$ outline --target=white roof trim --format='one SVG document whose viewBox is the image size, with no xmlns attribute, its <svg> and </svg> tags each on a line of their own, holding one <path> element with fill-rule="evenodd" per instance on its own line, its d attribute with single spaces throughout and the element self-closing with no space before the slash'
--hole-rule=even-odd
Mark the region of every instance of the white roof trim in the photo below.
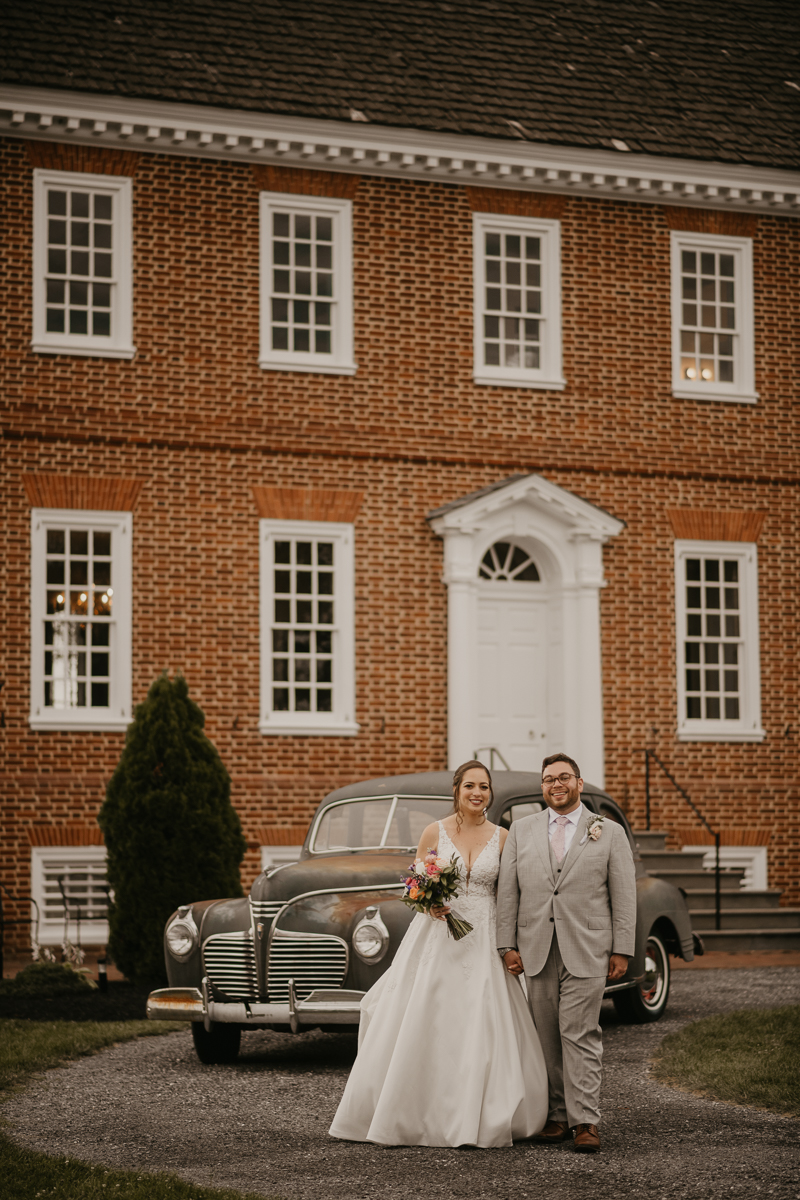
<svg viewBox="0 0 800 1200">
<path fill-rule="evenodd" d="M 632 153 L 541 145 L 529 142 L 384 127 L 361 122 L 324 121 L 190 105 L 106 97 L 47 89 L 0 86 L 0 132 L 22 137 L 236 161 L 269 162 L 393 177 L 433 178 L 521 190 L 552 191 L 559 194 L 603 194 L 627 200 L 800 216 L 800 172 L 642 155 Z"/>
<path fill-rule="evenodd" d="M 431 528 L 438 536 L 445 537 L 449 534 L 474 532 L 490 516 L 521 502 L 527 503 L 534 507 L 551 509 L 570 529 L 570 535 L 604 541 L 622 532 L 626 524 L 599 508 L 537 474 L 533 474 L 522 478 L 430 519 Z"/>
</svg>

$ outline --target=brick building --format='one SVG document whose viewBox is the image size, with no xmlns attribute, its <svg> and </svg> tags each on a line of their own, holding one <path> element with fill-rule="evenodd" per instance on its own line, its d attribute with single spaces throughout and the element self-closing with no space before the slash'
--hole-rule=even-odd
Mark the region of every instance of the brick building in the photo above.
<svg viewBox="0 0 800 1200">
<path fill-rule="evenodd" d="M 725 9 L 706 2 L 616 6 L 613 30 L 589 0 L 563 7 L 501 1 L 487 29 L 484 5 L 379 6 L 316 0 L 286 21 L 271 3 L 160 9 L 126 0 L 104 14 L 46 3 L 35 30 L 22 13 L 6 17 L 0 96 L 3 211 L 3 513 L 4 523 L 2 884 L 43 902 L 42 941 L 60 942 L 64 927 L 53 881 L 66 871 L 99 889 L 104 853 L 95 819 L 134 708 L 160 670 L 183 670 L 229 772 L 249 845 L 243 879 L 292 848 L 324 792 L 353 779 L 447 766 L 493 747 L 512 767 L 537 769 L 544 753 L 566 746 L 641 827 L 645 819 L 645 746 L 656 751 L 729 846 L 751 857 L 788 904 L 800 902 L 800 829 L 794 769 L 798 742 L 798 354 L 800 173 L 796 10 L 781 2 Z M 677 846 L 697 840 L 698 822 L 661 775 L 652 781 L 651 818 Z M 83 942 L 104 939 L 99 917 L 84 927 Z"/>
</svg>

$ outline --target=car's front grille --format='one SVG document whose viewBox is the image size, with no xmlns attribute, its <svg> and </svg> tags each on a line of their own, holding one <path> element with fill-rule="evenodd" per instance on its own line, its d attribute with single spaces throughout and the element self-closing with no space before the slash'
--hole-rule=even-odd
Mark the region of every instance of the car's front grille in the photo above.
<svg viewBox="0 0 800 1200">
<path fill-rule="evenodd" d="M 255 955 L 252 938 L 249 931 L 211 935 L 203 945 L 203 962 L 204 972 L 210 982 L 215 1000 L 223 998 L 256 1001 L 258 997 L 258 981 Z"/>
<path fill-rule="evenodd" d="M 284 905 L 286 901 L 274 900 L 255 900 L 251 899 L 250 904 L 254 922 L 261 922 L 270 926 L 274 918 Z"/>
<path fill-rule="evenodd" d="M 347 945 L 338 938 L 328 935 L 300 936 L 277 931 L 270 947 L 267 983 L 270 1003 L 288 1003 L 288 981 L 293 978 L 298 1001 L 307 998 L 310 993 L 317 989 L 341 987 L 346 974 L 348 956 Z"/>
</svg>

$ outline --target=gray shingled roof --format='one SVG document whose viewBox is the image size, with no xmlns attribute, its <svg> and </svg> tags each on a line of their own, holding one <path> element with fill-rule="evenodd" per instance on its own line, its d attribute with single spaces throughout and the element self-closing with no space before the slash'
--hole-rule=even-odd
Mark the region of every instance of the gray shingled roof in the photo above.
<svg viewBox="0 0 800 1200">
<path fill-rule="evenodd" d="M 311 118 L 365 120 L 383 125 L 609 149 L 616 138 L 641 153 L 800 168 L 800 4 L 795 0 L 443 0 L 108 0 L 31 0 L 5 6 L 0 23 L 0 82 L 206 105 Z"/>
</svg>

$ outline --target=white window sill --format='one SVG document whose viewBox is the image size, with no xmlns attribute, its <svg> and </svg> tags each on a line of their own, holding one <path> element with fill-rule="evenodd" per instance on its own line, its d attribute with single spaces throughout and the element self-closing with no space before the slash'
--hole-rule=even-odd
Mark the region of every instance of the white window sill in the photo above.
<svg viewBox="0 0 800 1200">
<path fill-rule="evenodd" d="M 683 399 L 709 401 L 717 401 L 729 403 L 736 403 L 755 404 L 759 398 L 759 393 L 740 393 L 712 392 L 701 389 L 693 389 L 673 388 L 672 395 L 676 398 Z"/>
<path fill-rule="evenodd" d="M 297 372 L 353 376 L 357 371 L 357 364 L 316 364 L 297 362 L 280 362 L 272 360 L 259 360 L 259 367 L 263 370 L 271 370 L 289 372 Z"/>
<path fill-rule="evenodd" d="M 529 375 L 521 375 L 517 377 L 513 377 L 506 375 L 488 375 L 473 373 L 473 380 L 475 384 L 480 385 L 519 388 L 527 388 L 539 390 L 564 390 L 566 383 L 566 379 L 555 379 L 551 380 L 534 378 Z"/>
<path fill-rule="evenodd" d="M 46 718 L 39 715 L 30 717 L 29 724 L 32 731 L 94 732 L 126 732 L 131 722 L 131 718 L 99 718 L 95 715 L 85 719 L 77 719 L 59 714 L 59 717 Z"/>
<path fill-rule="evenodd" d="M 115 348 L 109 347 L 89 347 L 83 344 L 77 346 L 70 343 L 57 344 L 33 342 L 30 349 L 35 353 L 69 356 L 113 358 L 130 360 L 134 358 L 136 353 L 136 347 Z"/>
<path fill-rule="evenodd" d="M 303 724 L 297 720 L 297 714 L 286 714 L 289 720 L 281 720 L 274 714 L 261 719 L 258 727 L 261 734 L 275 736 L 356 736 L 360 729 L 360 725 L 354 722 L 335 719 L 327 723 L 321 723 L 318 719 L 313 723 Z"/>
<path fill-rule="evenodd" d="M 678 728 L 677 739 L 681 742 L 725 742 L 732 743 L 761 742 L 766 738 L 766 731 L 760 728 L 747 730 L 729 730 L 707 728 L 701 729 Z"/>
</svg>

